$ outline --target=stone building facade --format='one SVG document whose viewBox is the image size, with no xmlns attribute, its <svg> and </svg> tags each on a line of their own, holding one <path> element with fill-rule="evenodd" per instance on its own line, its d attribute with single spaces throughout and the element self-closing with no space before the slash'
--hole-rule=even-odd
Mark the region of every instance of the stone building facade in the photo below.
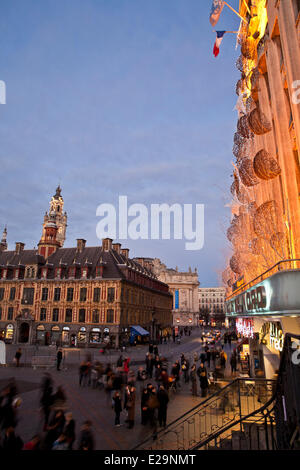
<svg viewBox="0 0 300 470">
<path fill-rule="evenodd" d="M 122 339 L 128 339 L 131 326 L 138 325 L 148 331 L 152 337 L 156 338 L 159 330 L 170 330 L 172 322 L 172 299 L 168 286 L 160 281 L 151 271 L 129 258 L 129 250 L 107 238 L 102 241 L 102 246 L 87 247 L 85 239 L 78 239 L 76 248 L 63 248 L 64 238 L 57 238 L 60 225 L 56 222 L 57 206 L 51 209 L 44 221 L 42 237 L 36 250 L 26 250 L 23 243 L 17 243 L 14 251 L 7 251 L 7 232 L 5 228 L 0 246 L 0 335 L 6 342 L 23 343 L 48 345 L 57 342 L 65 346 L 95 346 L 107 342 L 117 347 Z"/>
<path fill-rule="evenodd" d="M 180 272 L 177 267 L 174 269 L 169 268 L 157 258 L 136 258 L 136 260 L 147 265 L 157 277 L 162 282 L 168 285 L 173 298 L 173 306 L 172 310 L 173 320 L 173 326 L 194 326 L 198 325 L 199 316 L 198 301 L 198 290 L 199 284 L 197 269 L 193 272 L 191 268 L 189 268 L 188 272 Z"/>
</svg>

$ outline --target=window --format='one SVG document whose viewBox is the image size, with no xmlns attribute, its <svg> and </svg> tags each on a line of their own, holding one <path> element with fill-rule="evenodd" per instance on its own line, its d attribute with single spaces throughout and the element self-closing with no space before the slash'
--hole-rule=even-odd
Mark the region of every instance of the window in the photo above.
<svg viewBox="0 0 300 470">
<path fill-rule="evenodd" d="M 4 290 L 4 288 L 0 288 L 0 301 L 2 301 L 4 297 L 5 288 Z"/>
<path fill-rule="evenodd" d="M 48 288 L 43 288 L 42 291 L 42 299 L 40 300 L 44 301 L 47 301 L 48 299 Z"/>
<path fill-rule="evenodd" d="M 40 321 L 46 321 L 46 308 L 41 308 L 40 313 Z"/>
<path fill-rule="evenodd" d="M 81 288 L 80 291 L 80 302 L 85 302 L 87 297 L 87 288 Z"/>
<path fill-rule="evenodd" d="M 58 320 L 59 314 L 59 310 L 58 308 L 54 308 L 53 311 L 52 320 L 53 322 L 57 322 Z"/>
<path fill-rule="evenodd" d="M 12 320 L 13 318 L 13 307 L 9 307 L 8 310 L 7 320 Z"/>
<path fill-rule="evenodd" d="M 67 291 L 67 301 L 73 301 L 74 293 L 74 288 L 68 288 Z"/>
<path fill-rule="evenodd" d="M 94 288 L 94 292 L 93 299 L 94 302 L 100 302 L 101 290 L 100 288 Z"/>
<path fill-rule="evenodd" d="M 14 287 L 13 286 L 10 290 L 10 296 L 9 300 L 11 301 L 15 300 L 16 288 Z"/>
<path fill-rule="evenodd" d="M 115 298 L 115 288 L 108 288 L 107 301 L 110 302 L 114 302 Z"/>
<path fill-rule="evenodd" d="M 107 312 L 107 320 L 106 318 L 107 323 L 113 323 L 114 321 L 114 310 L 110 309 L 108 309 Z"/>
<path fill-rule="evenodd" d="M 61 289 L 59 288 L 55 288 L 54 291 L 54 301 L 60 301 Z"/>
<path fill-rule="evenodd" d="M 33 305 L 34 297 L 34 288 L 24 288 L 23 291 L 23 295 L 22 302 L 20 303 L 28 305 Z"/>
<path fill-rule="evenodd" d="M 85 321 L 85 309 L 80 309 L 79 312 L 79 322 L 84 323 Z"/>
<path fill-rule="evenodd" d="M 72 309 L 66 309 L 65 322 L 72 322 Z"/>
<path fill-rule="evenodd" d="M 92 314 L 92 322 L 95 323 L 99 323 L 99 312 L 98 310 L 94 310 Z"/>
</svg>

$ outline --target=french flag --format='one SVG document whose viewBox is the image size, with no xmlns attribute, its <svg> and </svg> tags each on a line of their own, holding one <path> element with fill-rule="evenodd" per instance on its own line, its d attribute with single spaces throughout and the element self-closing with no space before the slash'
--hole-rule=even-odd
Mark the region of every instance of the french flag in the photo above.
<svg viewBox="0 0 300 470">
<path fill-rule="evenodd" d="M 216 39 L 214 46 L 213 53 L 216 58 L 219 54 L 220 46 L 224 36 L 226 32 L 227 31 L 216 31 L 217 36 Z"/>
</svg>

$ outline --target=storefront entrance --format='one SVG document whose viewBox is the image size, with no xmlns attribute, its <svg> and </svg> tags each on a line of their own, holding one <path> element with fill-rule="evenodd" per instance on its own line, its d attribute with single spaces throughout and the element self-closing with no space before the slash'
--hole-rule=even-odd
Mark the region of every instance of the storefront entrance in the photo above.
<svg viewBox="0 0 300 470">
<path fill-rule="evenodd" d="M 29 340 L 29 330 L 30 332 L 29 324 L 24 322 L 20 324 L 19 331 L 19 342 L 22 343 L 27 343 Z"/>
</svg>

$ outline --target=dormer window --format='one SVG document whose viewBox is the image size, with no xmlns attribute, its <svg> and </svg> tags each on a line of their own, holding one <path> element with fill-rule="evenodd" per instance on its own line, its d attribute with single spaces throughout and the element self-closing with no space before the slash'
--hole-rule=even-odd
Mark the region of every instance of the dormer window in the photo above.
<svg viewBox="0 0 300 470">
<path fill-rule="evenodd" d="M 56 268 L 55 273 L 55 277 L 57 278 L 61 278 L 62 270 L 62 268 Z"/>
<path fill-rule="evenodd" d="M 6 279 L 7 277 L 7 270 L 5 267 L 2 271 L 2 279 Z"/>
<path fill-rule="evenodd" d="M 25 277 L 28 278 L 35 278 L 36 276 L 36 268 L 31 266 L 27 266 L 29 267 L 26 267 L 25 273 Z"/>
<path fill-rule="evenodd" d="M 46 279 L 47 277 L 47 272 L 48 270 L 45 266 L 43 269 L 42 267 L 41 273 L 41 277 L 42 279 Z"/>
<path fill-rule="evenodd" d="M 14 271 L 14 278 L 17 279 L 19 278 L 19 268 L 16 268 Z"/>
<path fill-rule="evenodd" d="M 76 274 L 76 268 L 77 267 L 73 266 L 69 268 L 69 278 L 75 278 Z"/>
<path fill-rule="evenodd" d="M 103 266 L 97 266 L 96 269 L 96 277 L 102 277 L 103 273 Z"/>
<path fill-rule="evenodd" d="M 88 268 L 86 267 L 85 266 L 82 270 L 82 276 L 83 278 L 87 278 L 88 274 Z"/>
</svg>

